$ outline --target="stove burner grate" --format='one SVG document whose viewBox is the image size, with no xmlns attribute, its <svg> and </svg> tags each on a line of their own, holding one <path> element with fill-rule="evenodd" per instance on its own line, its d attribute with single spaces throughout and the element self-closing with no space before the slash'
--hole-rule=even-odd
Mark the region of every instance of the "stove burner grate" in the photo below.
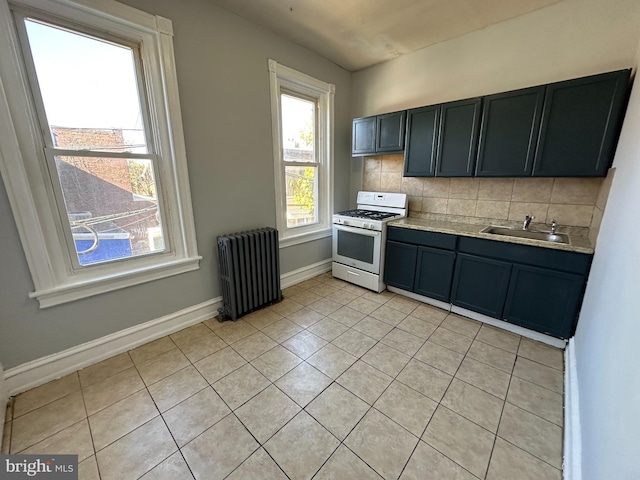
<svg viewBox="0 0 640 480">
<path fill-rule="evenodd" d="M 340 215 L 350 217 L 367 219 L 374 220 L 382 220 L 397 216 L 397 213 L 382 212 L 367 210 L 358 209 L 338 213 Z"/>
</svg>

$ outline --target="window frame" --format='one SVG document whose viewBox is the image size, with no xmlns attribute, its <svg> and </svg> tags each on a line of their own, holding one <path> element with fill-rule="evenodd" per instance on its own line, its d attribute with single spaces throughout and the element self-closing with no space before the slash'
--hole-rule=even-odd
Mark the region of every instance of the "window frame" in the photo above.
<svg viewBox="0 0 640 480">
<path fill-rule="evenodd" d="M 333 182 L 332 167 L 334 151 L 334 105 L 335 85 L 314 78 L 270 59 L 268 65 L 270 76 L 270 83 L 275 190 L 276 218 L 281 248 L 331 236 L 332 232 L 331 216 L 333 212 Z M 289 162 L 284 162 L 281 125 L 281 104 L 280 97 L 281 93 L 306 99 L 314 99 L 316 103 L 315 159 L 314 163 L 306 162 L 310 165 L 317 166 L 317 203 L 316 207 L 317 222 L 305 225 L 288 227 L 286 216 L 286 190 L 285 167 Z M 301 166 L 303 162 L 292 162 Z"/>
<path fill-rule="evenodd" d="M 200 257 L 197 250 L 174 56 L 171 21 L 110 0 L 0 0 L 0 48 L 7 53 L 0 56 L 0 168 L 35 288 L 28 296 L 39 301 L 40 309 L 198 269 Z M 47 147 L 41 121 L 31 89 L 17 29 L 14 23 L 12 8 L 21 14 L 25 12 L 42 12 L 41 19 L 61 18 L 60 24 L 70 23 L 90 32 L 110 32 L 100 36 L 107 39 L 111 36 L 138 45 L 144 83 L 142 107 L 148 115 L 148 132 L 158 160 L 154 166 L 165 237 L 165 251 L 81 267 L 74 263 L 69 247 L 65 223 L 56 204 L 54 182 L 50 180 L 45 153 Z"/>
</svg>

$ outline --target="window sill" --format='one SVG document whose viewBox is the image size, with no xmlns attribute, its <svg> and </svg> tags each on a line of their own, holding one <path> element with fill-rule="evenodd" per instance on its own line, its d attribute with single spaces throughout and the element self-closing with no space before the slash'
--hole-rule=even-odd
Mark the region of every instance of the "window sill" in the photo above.
<svg viewBox="0 0 640 480">
<path fill-rule="evenodd" d="M 332 236 L 332 227 L 331 227 L 311 232 L 295 235 L 291 235 L 280 239 L 279 246 L 280 248 L 284 248 L 320 239 Z"/>
<path fill-rule="evenodd" d="M 51 289 L 37 291 L 29 293 L 29 297 L 38 299 L 41 309 L 58 305 L 116 290 L 140 284 L 199 269 L 199 262 L 203 257 L 197 256 L 195 257 L 169 261 L 151 266 L 113 275 L 97 277 L 85 281 L 65 284 Z"/>
</svg>

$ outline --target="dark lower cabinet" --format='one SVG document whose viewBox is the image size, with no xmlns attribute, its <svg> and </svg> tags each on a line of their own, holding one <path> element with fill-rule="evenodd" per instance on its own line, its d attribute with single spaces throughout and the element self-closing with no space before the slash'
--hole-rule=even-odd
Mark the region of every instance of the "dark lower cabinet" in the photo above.
<svg viewBox="0 0 640 480">
<path fill-rule="evenodd" d="M 455 252 L 433 248 L 420 246 L 418 250 L 415 282 L 413 292 L 445 302 L 449 302 L 455 261 L 456 256 Z"/>
<path fill-rule="evenodd" d="M 572 335 L 574 327 L 578 314 L 585 282 L 584 276 L 516 264 L 512 270 L 511 279 L 504 312 L 504 318 L 511 323 L 557 337 L 568 338 Z"/>
<path fill-rule="evenodd" d="M 385 282 L 389 285 L 406 290 L 412 291 L 414 285 L 418 248 L 417 246 L 393 241 L 386 241 L 385 272 Z"/>
<path fill-rule="evenodd" d="M 533 246 L 509 243 L 391 226 L 388 230 L 388 239 L 386 243 L 385 280 L 388 285 L 454 305 L 555 337 L 568 339 L 574 332 L 592 259 L 592 255 Z"/>
<path fill-rule="evenodd" d="M 496 318 L 501 318 L 507 294 L 512 264 L 497 260 L 459 253 L 456 260 L 451 302 L 455 305 Z"/>
</svg>

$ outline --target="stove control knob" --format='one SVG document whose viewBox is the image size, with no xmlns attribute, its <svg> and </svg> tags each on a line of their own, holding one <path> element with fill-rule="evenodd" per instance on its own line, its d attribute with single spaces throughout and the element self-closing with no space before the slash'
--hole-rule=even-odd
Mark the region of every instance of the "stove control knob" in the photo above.
<svg viewBox="0 0 640 480">
<path fill-rule="evenodd" d="M 370 223 L 365 225 L 367 226 L 366 227 L 369 229 L 373 229 L 375 228 L 374 224 Z"/>
</svg>

